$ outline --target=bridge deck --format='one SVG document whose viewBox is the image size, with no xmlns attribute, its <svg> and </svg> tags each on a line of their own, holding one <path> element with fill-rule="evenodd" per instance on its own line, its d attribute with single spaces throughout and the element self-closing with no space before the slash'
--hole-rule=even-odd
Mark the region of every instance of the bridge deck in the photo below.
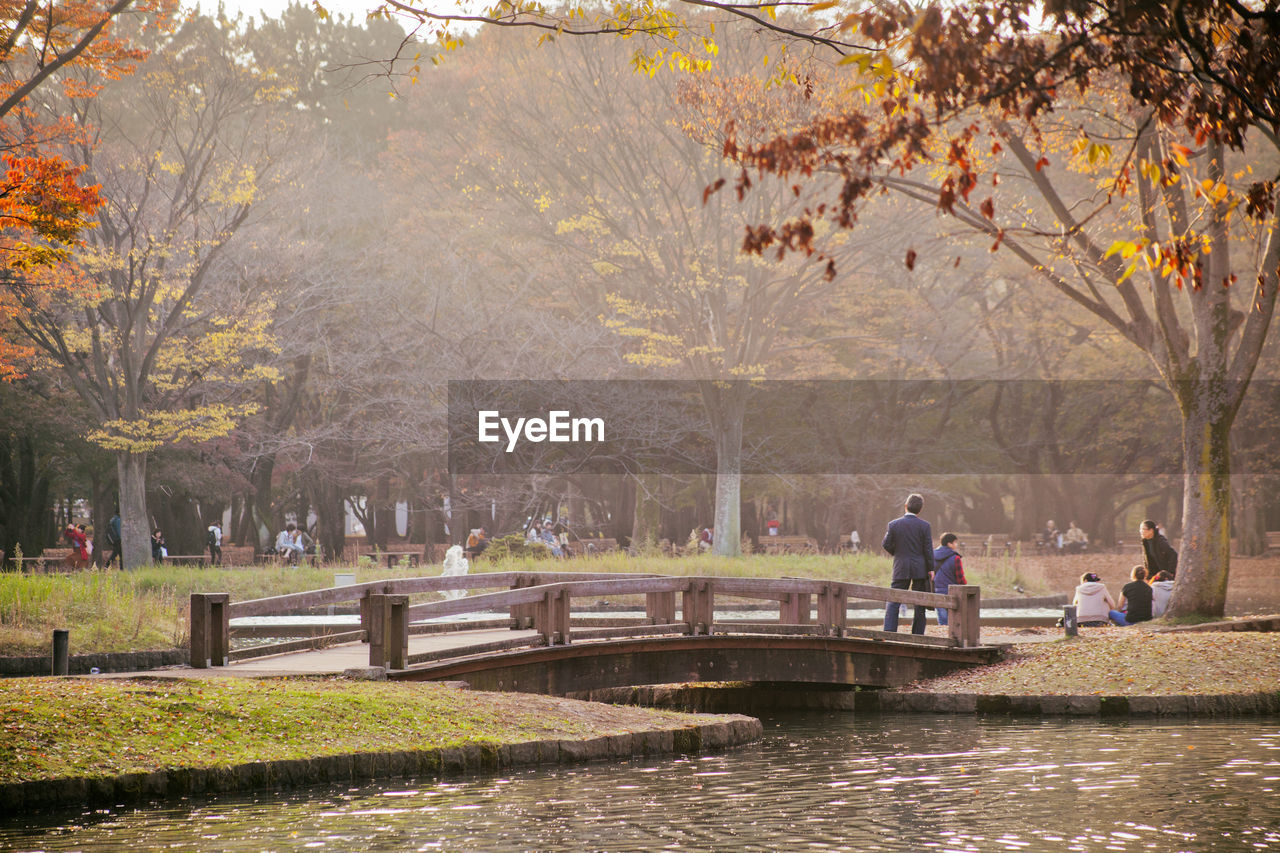
<svg viewBox="0 0 1280 853">
<path fill-rule="evenodd" d="M 366 668 L 369 664 L 369 646 L 362 643 L 346 643 L 319 650 L 295 652 L 233 662 L 228 666 L 194 671 L 207 676 L 231 676 L 254 677 L 297 675 L 337 675 L 350 668 Z M 413 655 L 518 639 L 534 639 L 538 631 L 500 628 L 425 635 L 411 635 L 409 639 L 409 655 Z M 1008 634 L 992 631 L 982 634 L 983 645 L 1009 642 Z M 1034 642 L 1058 639 L 1058 632 L 1018 637 L 1018 642 Z M 577 645 L 594 641 L 584 640 L 573 643 Z M 910 635 L 900 632 L 899 637 L 905 639 Z M 942 631 L 930 626 L 931 631 Z"/>
<path fill-rule="evenodd" d="M 349 668 L 365 668 L 369 666 L 369 645 L 362 643 L 346 643 L 324 649 L 283 654 L 234 662 L 226 667 L 216 667 L 202 672 L 212 675 L 231 675 L 257 677 L 269 675 L 313 675 L 340 674 Z M 471 631 L 463 631 L 444 634 L 410 635 L 408 654 L 412 655 L 520 638 L 535 638 L 539 632 L 530 629 L 517 631 L 503 628 Z"/>
</svg>

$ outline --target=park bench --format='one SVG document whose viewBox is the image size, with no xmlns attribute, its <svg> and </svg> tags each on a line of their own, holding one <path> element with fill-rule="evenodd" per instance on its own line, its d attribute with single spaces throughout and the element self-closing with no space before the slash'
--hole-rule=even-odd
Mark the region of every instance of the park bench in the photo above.
<svg viewBox="0 0 1280 853">
<path fill-rule="evenodd" d="M 420 565 L 422 552 L 418 551 L 372 551 L 362 555 L 376 563 L 381 559 L 385 559 L 386 567 L 391 569 L 398 565 L 401 561 L 407 559 L 409 567 L 416 567 Z"/>
<path fill-rule="evenodd" d="M 1266 545 L 1268 550 L 1280 549 L 1280 531 L 1265 531 Z"/>
<path fill-rule="evenodd" d="M 816 554 L 820 552 L 817 542 L 808 536 L 780 536 L 766 536 L 759 538 L 764 553 L 772 555 L 789 554 Z"/>
<path fill-rule="evenodd" d="M 975 533 L 965 534 L 957 534 L 966 547 L 966 552 L 974 555 L 991 556 L 1012 555 L 1016 538 L 1011 533 L 995 533 L 985 534 Z"/>
<path fill-rule="evenodd" d="M 586 556 L 593 556 L 618 550 L 618 541 L 614 538 L 589 538 L 574 540 L 568 543 L 568 550 L 571 556 L 577 557 Z"/>
<path fill-rule="evenodd" d="M 174 565 L 188 565 L 202 568 L 206 565 L 208 558 L 206 554 L 190 555 L 171 555 L 164 558 L 162 562 L 168 563 Z"/>
</svg>

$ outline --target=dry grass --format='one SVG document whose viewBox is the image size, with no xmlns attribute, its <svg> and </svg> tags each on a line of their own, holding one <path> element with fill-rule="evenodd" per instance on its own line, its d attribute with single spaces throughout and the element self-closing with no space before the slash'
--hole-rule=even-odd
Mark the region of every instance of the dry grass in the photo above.
<svg viewBox="0 0 1280 853">
<path fill-rule="evenodd" d="M 1085 629 L 1077 638 L 1018 646 L 1010 659 L 1000 663 L 910 685 L 907 691 L 1020 695 L 1207 695 L 1280 691 L 1280 634 L 1237 632 L 1215 633 L 1153 633 L 1132 628 Z"/>
</svg>

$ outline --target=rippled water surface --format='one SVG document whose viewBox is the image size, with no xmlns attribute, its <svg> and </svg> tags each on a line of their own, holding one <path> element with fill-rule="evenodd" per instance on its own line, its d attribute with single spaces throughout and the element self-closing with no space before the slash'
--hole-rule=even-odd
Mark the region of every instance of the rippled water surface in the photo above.
<svg viewBox="0 0 1280 853">
<path fill-rule="evenodd" d="M 120 810 L 0 821 L 0 849 L 63 850 L 125 847 L 249 851 L 287 849 L 370 850 L 696 850 L 1181 851 L 1280 850 L 1280 723 L 1274 720 L 1197 723 L 999 720 L 949 717 L 806 714 L 766 719 L 766 739 L 760 744 L 705 758 L 651 760 L 544 769 L 443 783 L 404 781 L 358 788 L 315 788 L 283 795 L 186 801 L 161 808 Z"/>
</svg>

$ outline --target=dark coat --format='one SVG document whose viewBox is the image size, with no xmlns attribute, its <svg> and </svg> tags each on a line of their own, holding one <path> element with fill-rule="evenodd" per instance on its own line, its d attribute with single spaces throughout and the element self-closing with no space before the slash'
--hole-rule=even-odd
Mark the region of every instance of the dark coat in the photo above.
<svg viewBox="0 0 1280 853">
<path fill-rule="evenodd" d="M 1151 539 L 1142 539 L 1143 551 L 1143 562 L 1149 578 L 1154 578 L 1159 571 L 1167 571 L 1171 577 L 1175 575 L 1178 561 L 1178 553 L 1170 544 L 1165 536 L 1157 532 Z"/>
<path fill-rule="evenodd" d="M 910 513 L 890 522 L 882 544 L 883 549 L 893 556 L 893 580 L 927 578 L 934 570 L 934 561 L 931 528 L 928 522 Z"/>
<path fill-rule="evenodd" d="M 949 546 L 941 546 L 934 551 L 935 571 L 933 581 L 935 593 L 945 594 L 951 584 L 965 584 L 964 574 L 961 555 Z"/>
</svg>

